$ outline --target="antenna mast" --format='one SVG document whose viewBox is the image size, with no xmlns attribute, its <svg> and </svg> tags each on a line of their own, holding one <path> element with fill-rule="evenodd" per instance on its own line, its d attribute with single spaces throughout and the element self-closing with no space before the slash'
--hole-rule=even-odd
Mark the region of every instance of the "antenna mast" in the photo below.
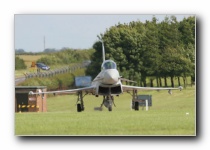
<svg viewBox="0 0 210 150">
<path fill-rule="evenodd" d="M 44 37 L 44 51 L 45 49 L 45 35 Z"/>
</svg>

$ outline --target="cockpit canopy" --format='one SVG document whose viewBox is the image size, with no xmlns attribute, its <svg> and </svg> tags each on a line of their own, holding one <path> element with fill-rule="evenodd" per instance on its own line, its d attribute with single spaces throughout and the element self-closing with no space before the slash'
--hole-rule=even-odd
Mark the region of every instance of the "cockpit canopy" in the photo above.
<svg viewBox="0 0 210 150">
<path fill-rule="evenodd" d="M 116 63 L 114 61 L 110 60 L 108 60 L 104 61 L 104 63 L 102 64 L 102 68 L 103 70 L 106 69 L 104 70 L 109 69 L 117 69 Z"/>
</svg>

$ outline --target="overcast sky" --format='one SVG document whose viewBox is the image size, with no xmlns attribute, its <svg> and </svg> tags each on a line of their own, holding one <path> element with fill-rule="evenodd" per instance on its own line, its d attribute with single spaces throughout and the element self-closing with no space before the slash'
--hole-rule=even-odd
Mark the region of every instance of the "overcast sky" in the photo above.
<svg viewBox="0 0 210 150">
<path fill-rule="evenodd" d="M 15 49 L 23 49 L 27 52 L 40 52 L 44 50 L 44 38 L 45 40 L 45 48 L 51 48 L 60 49 L 66 47 L 76 49 L 87 49 L 92 47 L 94 43 L 97 39 L 97 35 L 105 32 L 109 28 L 119 23 L 128 23 L 132 21 L 138 21 L 145 22 L 145 20 L 150 20 L 154 15 L 15 15 Z M 178 21 L 182 20 L 184 17 L 188 17 L 190 15 L 175 15 Z M 155 15 L 156 18 L 162 21 L 166 15 Z"/>
</svg>

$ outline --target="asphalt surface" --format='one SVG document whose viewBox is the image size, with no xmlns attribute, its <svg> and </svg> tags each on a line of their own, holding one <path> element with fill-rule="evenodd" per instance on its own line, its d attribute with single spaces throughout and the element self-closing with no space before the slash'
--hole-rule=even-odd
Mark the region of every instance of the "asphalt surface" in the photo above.
<svg viewBox="0 0 210 150">
<path fill-rule="evenodd" d="M 15 85 L 16 85 L 24 81 L 25 81 L 25 77 L 18 77 L 20 78 L 15 78 Z"/>
</svg>

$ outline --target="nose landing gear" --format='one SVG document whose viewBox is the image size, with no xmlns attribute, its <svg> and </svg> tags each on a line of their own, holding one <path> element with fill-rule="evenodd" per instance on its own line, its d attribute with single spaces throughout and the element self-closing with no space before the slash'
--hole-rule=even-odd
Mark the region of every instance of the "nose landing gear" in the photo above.
<svg viewBox="0 0 210 150">
<path fill-rule="evenodd" d="M 108 111 L 112 111 L 112 105 L 113 103 L 115 107 L 116 107 L 114 103 L 114 97 L 110 95 L 106 96 L 103 96 L 103 101 L 100 108 L 102 109 L 103 104 L 107 109 L 108 107 Z"/>
</svg>

